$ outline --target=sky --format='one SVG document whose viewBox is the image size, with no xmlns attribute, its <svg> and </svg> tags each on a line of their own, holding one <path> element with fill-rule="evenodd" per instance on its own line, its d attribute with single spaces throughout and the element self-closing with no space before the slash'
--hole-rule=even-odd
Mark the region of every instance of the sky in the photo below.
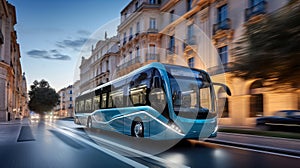
<svg viewBox="0 0 300 168">
<path fill-rule="evenodd" d="M 104 37 L 106 30 L 109 37 L 116 35 L 116 28 L 119 23 L 120 12 L 131 0 L 54 0 L 9 0 L 7 1 L 16 7 L 17 21 L 15 28 L 17 32 L 17 40 L 20 45 L 21 53 L 21 61 L 23 72 L 25 72 L 28 86 L 32 84 L 34 80 L 39 80 L 44 79 L 48 81 L 51 87 L 57 90 L 57 91 L 72 84 L 76 79 L 74 73 L 79 70 L 75 68 L 80 64 L 82 56 L 88 56 L 91 52 L 82 52 L 82 46 L 91 47 L 92 44 Z M 88 40 L 92 42 L 87 44 Z"/>
</svg>

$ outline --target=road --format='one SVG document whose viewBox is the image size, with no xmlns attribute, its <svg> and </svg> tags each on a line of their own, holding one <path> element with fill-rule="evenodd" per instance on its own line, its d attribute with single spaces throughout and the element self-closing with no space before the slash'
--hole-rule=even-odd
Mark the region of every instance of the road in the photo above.
<svg viewBox="0 0 300 168">
<path fill-rule="evenodd" d="M 110 132 L 101 130 L 89 129 L 76 125 L 71 121 L 63 120 L 33 122 L 27 125 L 17 126 L 19 125 L 9 127 L 9 133 L 20 132 L 17 137 L 7 136 L 8 138 L 0 140 L 0 163 L 1 167 L 29 167 L 33 168 L 48 167 L 223 167 L 281 167 L 300 167 L 299 157 L 294 157 L 282 155 L 276 155 L 271 153 L 219 145 L 201 141 L 191 140 L 178 142 L 174 141 L 153 141 L 146 139 L 139 139 Z"/>
</svg>

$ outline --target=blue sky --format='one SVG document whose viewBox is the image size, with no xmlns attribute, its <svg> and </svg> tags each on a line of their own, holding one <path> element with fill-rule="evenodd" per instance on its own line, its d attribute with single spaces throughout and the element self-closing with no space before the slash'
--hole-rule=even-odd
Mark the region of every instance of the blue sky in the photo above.
<svg viewBox="0 0 300 168">
<path fill-rule="evenodd" d="M 99 34 L 104 35 L 104 31 L 108 31 L 108 37 L 113 36 L 116 28 L 111 28 L 111 26 L 116 26 L 119 22 L 120 12 L 131 0 L 115 0 L 111 1 L 97 0 L 48 0 L 50 1 L 43 0 L 39 1 L 35 0 L 7 0 L 16 7 L 17 17 L 17 23 L 16 28 L 18 40 L 21 50 L 21 62 L 23 70 L 26 74 L 27 80 L 27 86 L 31 85 L 34 80 L 39 80 L 44 79 L 48 81 L 52 87 L 58 90 L 74 82 L 74 75 L 75 67 L 79 64 L 81 56 L 87 56 L 81 54 L 80 50 L 83 44 L 92 36 L 100 39 L 101 37 L 94 34 Z"/>
</svg>

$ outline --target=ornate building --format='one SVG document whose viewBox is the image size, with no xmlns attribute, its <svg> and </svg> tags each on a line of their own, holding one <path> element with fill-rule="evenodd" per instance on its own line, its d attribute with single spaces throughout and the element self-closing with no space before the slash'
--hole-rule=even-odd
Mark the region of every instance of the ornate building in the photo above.
<svg viewBox="0 0 300 168">
<path fill-rule="evenodd" d="M 263 87 L 263 83 L 258 80 L 244 80 L 237 78 L 233 78 L 229 70 L 230 64 L 235 61 L 231 51 L 234 47 L 234 44 L 242 37 L 246 26 L 262 21 L 267 14 L 274 12 L 285 5 L 290 0 L 132 0 L 121 12 L 121 21 L 118 27 L 118 38 L 115 42 L 116 49 L 112 58 L 115 61 L 113 65 L 117 65 L 117 76 L 121 76 L 127 74 L 133 70 L 152 62 L 159 62 L 187 66 L 206 70 L 211 76 L 213 81 L 222 82 L 226 82 L 232 92 L 232 96 L 226 97 L 225 92 L 221 87 L 215 87 L 215 88 L 220 107 L 219 111 L 222 112 L 220 124 L 227 125 L 254 126 L 256 117 L 272 115 L 276 110 L 291 109 L 298 109 L 300 105 L 299 93 L 275 93 L 268 91 Z M 99 84 L 107 82 L 109 78 L 105 77 L 100 80 L 98 76 L 100 67 L 102 76 L 106 76 L 115 70 L 115 66 L 105 66 L 99 58 L 95 58 L 98 52 L 97 48 L 101 48 L 102 44 L 106 44 L 110 40 L 106 40 L 99 43 L 93 51 L 91 57 L 87 59 L 83 58 L 80 68 L 80 92 L 94 87 Z M 119 41 L 119 52 L 118 49 L 117 41 Z M 101 59 L 103 55 L 99 54 Z"/>
<path fill-rule="evenodd" d="M 65 117 L 73 117 L 74 115 L 74 105 L 73 87 L 74 86 L 70 85 L 69 86 L 58 91 L 60 98 L 59 104 L 55 107 L 54 116 Z"/>
<path fill-rule="evenodd" d="M 0 7 L 0 121 L 6 121 L 21 117 L 22 116 L 28 116 L 27 101 L 27 96 L 26 79 L 22 71 L 20 60 L 20 48 L 17 42 L 17 34 L 13 26 L 17 23 L 16 18 L 16 14 L 15 7 L 4 0 L 1 0 Z"/>
<path fill-rule="evenodd" d="M 118 38 L 115 36 L 110 38 L 106 38 L 103 40 L 99 40 L 96 45 L 92 50 L 91 55 L 87 58 L 82 57 L 82 60 L 80 66 L 80 83 L 79 88 L 80 92 L 82 92 L 88 90 L 113 79 L 113 77 L 117 63 L 119 62 L 118 58 L 119 52 L 119 48 L 118 44 L 119 44 Z"/>
<path fill-rule="evenodd" d="M 229 69 L 230 63 L 235 61 L 231 51 L 235 42 L 241 38 L 246 26 L 260 22 L 268 14 L 274 12 L 280 8 L 287 4 L 288 0 L 187 0 L 132 0 L 121 12 L 121 22 L 118 28 L 118 32 L 120 39 L 120 63 L 117 68 L 119 77 L 126 74 L 134 69 L 154 61 L 187 66 L 204 69 L 209 72 L 214 81 L 226 82 L 233 94 L 231 97 L 226 97 L 222 88 L 216 87 L 215 89 L 217 93 L 220 106 L 220 111 L 223 111 L 220 122 L 225 125 L 234 125 L 253 126 L 255 123 L 255 117 L 272 115 L 275 111 L 285 109 L 297 109 L 299 105 L 297 93 L 281 93 L 279 94 L 268 91 L 263 87 L 263 82 L 256 80 L 246 81 L 236 78 L 232 78 Z"/>
</svg>

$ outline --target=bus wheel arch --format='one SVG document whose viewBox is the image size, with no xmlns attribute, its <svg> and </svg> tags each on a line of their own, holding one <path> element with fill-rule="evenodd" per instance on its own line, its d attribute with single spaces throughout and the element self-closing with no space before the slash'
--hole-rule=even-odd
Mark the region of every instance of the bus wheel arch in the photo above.
<svg viewBox="0 0 300 168">
<path fill-rule="evenodd" d="M 143 137 L 144 137 L 144 125 L 142 121 L 139 117 L 138 117 L 134 119 L 131 126 L 131 135 L 138 138 Z"/>
</svg>

